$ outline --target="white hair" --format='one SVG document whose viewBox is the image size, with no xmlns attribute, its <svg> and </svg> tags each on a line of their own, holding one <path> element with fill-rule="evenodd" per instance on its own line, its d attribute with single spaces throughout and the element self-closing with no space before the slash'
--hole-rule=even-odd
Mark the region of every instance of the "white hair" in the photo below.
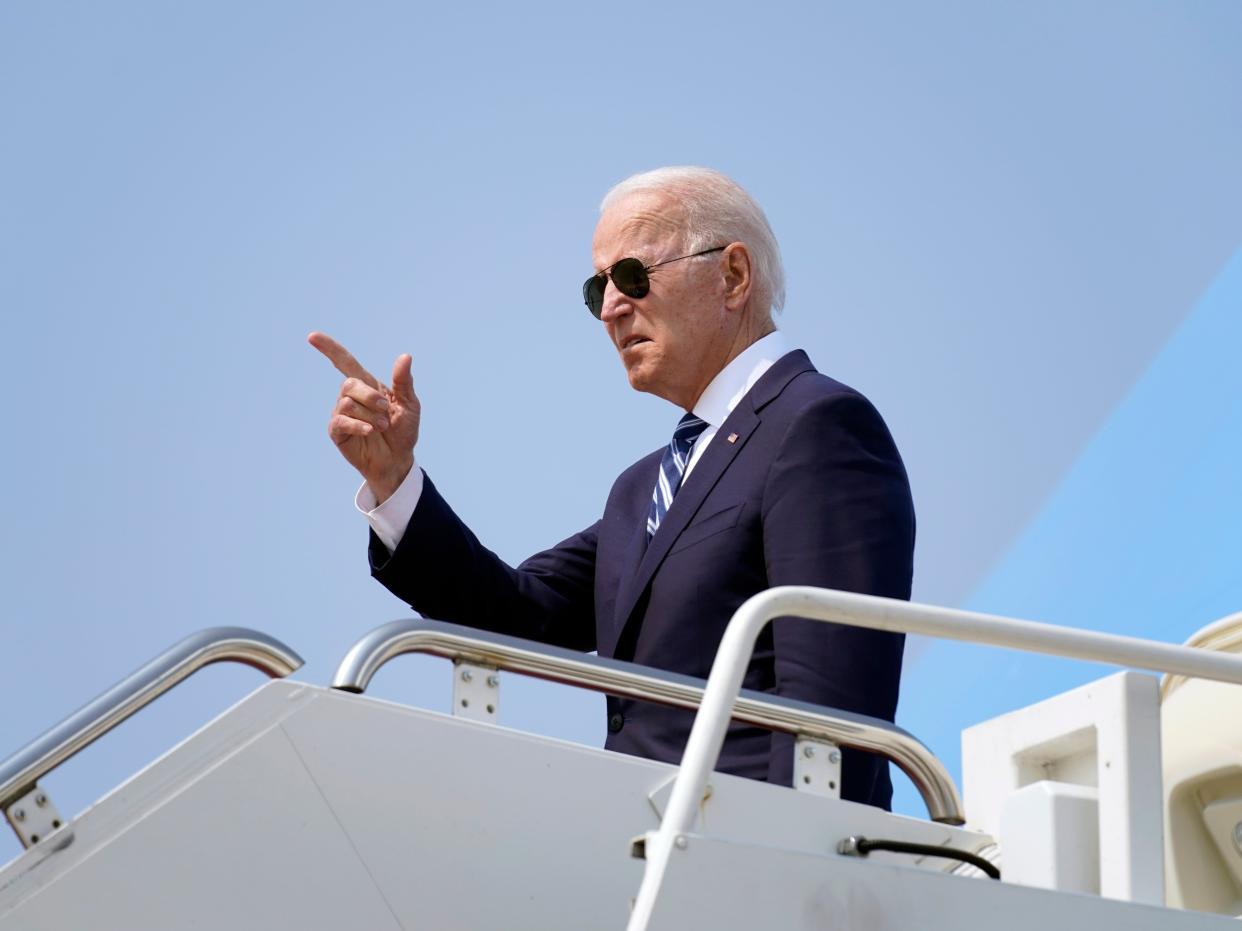
<svg viewBox="0 0 1242 931">
<path fill-rule="evenodd" d="M 676 201 L 684 216 L 687 253 L 737 241 L 744 243 L 752 256 L 754 283 L 757 305 L 775 313 L 783 307 L 785 294 L 784 272 L 778 243 L 762 209 L 744 189 L 721 172 L 698 166 L 661 167 L 630 176 L 612 187 L 605 195 L 600 205 L 601 213 L 623 198 L 635 193 L 655 193 L 668 195 Z"/>
</svg>

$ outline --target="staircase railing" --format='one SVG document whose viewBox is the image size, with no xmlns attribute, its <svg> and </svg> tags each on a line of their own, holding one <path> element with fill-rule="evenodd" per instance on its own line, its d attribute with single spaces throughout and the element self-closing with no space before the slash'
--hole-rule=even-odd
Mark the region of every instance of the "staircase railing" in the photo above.
<svg viewBox="0 0 1242 931">
<path fill-rule="evenodd" d="M 303 664 L 303 659 L 286 645 L 263 633 L 240 627 L 218 627 L 202 630 L 181 640 L 0 763 L 0 808 L 26 848 L 32 846 L 64 823 L 48 796 L 37 785 L 40 778 L 204 666 L 220 662 L 233 662 L 251 666 L 274 678 L 287 676 Z"/>
<path fill-rule="evenodd" d="M 913 603 L 874 596 L 809 587 L 783 586 L 755 594 L 738 608 L 725 631 L 708 680 L 707 692 L 694 722 L 659 830 L 648 834 L 644 842 L 646 864 L 643 879 L 628 926 L 629 931 L 646 931 L 672 855 L 692 827 L 701 795 L 721 750 L 730 714 L 759 633 L 773 618 L 790 616 L 880 630 L 904 632 L 1050 654 L 1143 669 L 1242 684 L 1242 657 L 1117 635 Z"/>
<path fill-rule="evenodd" d="M 392 658 L 405 653 L 422 653 L 518 673 L 608 694 L 694 710 L 702 703 L 706 683 L 700 679 L 442 622 L 422 620 L 398 620 L 372 630 L 353 646 L 338 668 L 332 687 L 356 693 L 364 692 L 377 671 Z M 743 689 L 728 713 L 732 719 L 774 730 L 876 753 L 886 757 L 908 775 L 924 800 L 932 820 L 949 824 L 962 824 L 962 804 L 955 785 L 941 761 L 915 737 L 888 721 Z"/>
</svg>

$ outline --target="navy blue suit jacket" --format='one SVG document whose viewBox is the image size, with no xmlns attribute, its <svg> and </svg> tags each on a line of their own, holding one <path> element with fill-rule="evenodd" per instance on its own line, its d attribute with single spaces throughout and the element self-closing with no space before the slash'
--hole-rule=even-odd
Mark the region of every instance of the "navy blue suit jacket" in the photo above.
<svg viewBox="0 0 1242 931">
<path fill-rule="evenodd" d="M 395 553 L 372 536 L 370 552 L 373 576 L 424 616 L 529 638 L 706 678 L 725 627 L 736 608 L 751 595 L 775 585 L 800 584 L 901 598 L 910 594 L 915 523 L 907 476 L 893 440 L 877 411 L 862 395 L 815 370 L 804 352 L 784 355 L 763 375 L 729 415 L 682 486 L 655 536 L 647 543 L 645 525 L 662 450 L 647 455 L 618 476 L 598 522 L 513 569 L 479 543 L 427 479 L 419 502 Z M 762 633 L 743 686 L 892 720 L 896 709 L 904 636 L 782 617 Z M 679 762 L 693 717 L 691 712 L 610 696 L 608 748 L 664 761 Z M 792 777 L 792 737 L 734 724 L 717 769 L 789 785 Z M 844 752 L 841 796 L 887 808 L 891 795 L 888 767 L 870 754 Z"/>
</svg>

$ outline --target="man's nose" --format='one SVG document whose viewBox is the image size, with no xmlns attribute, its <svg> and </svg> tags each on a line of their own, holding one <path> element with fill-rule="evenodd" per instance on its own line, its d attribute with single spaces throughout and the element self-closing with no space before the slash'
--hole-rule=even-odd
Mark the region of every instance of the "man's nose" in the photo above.
<svg viewBox="0 0 1242 931">
<path fill-rule="evenodd" d="M 610 323 L 633 311 L 632 299 L 621 293 L 609 279 L 604 290 L 600 319 L 606 323 Z"/>
</svg>

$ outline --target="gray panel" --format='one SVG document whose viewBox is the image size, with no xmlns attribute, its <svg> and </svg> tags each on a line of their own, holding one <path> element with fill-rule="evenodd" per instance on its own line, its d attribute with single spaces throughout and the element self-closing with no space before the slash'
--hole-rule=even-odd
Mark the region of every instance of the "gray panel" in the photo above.
<svg viewBox="0 0 1242 931">
<path fill-rule="evenodd" d="M 827 929 L 838 931 L 953 931 L 1002 928 L 1006 931 L 1097 931 L 1101 928 L 1123 928 L 1127 931 L 1208 931 L 1236 928 L 1235 921 L 1217 916 L 1152 907 L 1075 894 L 1050 892 L 983 879 L 971 879 L 875 861 L 783 851 L 691 835 L 685 849 L 674 849 L 647 931 L 683 931 L 687 928 L 709 928 L 724 931 L 778 928 L 784 931 Z"/>
<path fill-rule="evenodd" d="M 642 863 L 629 857 L 629 839 L 658 825 L 645 793 L 666 778 L 667 766 L 342 694 L 317 702 L 313 713 L 289 720 L 285 725 L 324 794 L 404 924 L 430 928 L 617 928 L 623 925 L 641 877 Z"/>
<path fill-rule="evenodd" d="M 293 927 L 336 931 L 347 927 L 400 928 L 284 733 L 277 729 L 258 739 L 140 819 L 108 844 L 0 919 L 0 928 L 34 931 L 97 927 L 136 929 Z"/>
<path fill-rule="evenodd" d="M 402 922 L 437 927 L 605 928 L 622 926 L 642 876 L 642 863 L 629 857 L 631 839 L 655 827 L 675 767 L 350 695 L 330 693 L 283 725 Z M 783 847 L 820 851 L 830 849 L 841 837 L 865 831 L 932 844 L 951 843 L 974 850 L 988 839 L 943 825 L 890 815 L 871 807 L 817 797 L 719 773 L 713 777 L 713 797 L 702 809 L 712 831 Z M 943 869 L 945 861 L 927 861 L 928 869 Z"/>
<path fill-rule="evenodd" d="M 319 691 L 283 680 L 264 685 L 100 799 L 53 836 L 21 854 L 0 870 L 0 915 L 22 899 L 84 861 L 143 816 L 165 802 L 208 769 L 223 762 L 305 704 L 314 701 Z M 72 835 L 72 843 L 65 844 L 66 835 Z"/>
</svg>

